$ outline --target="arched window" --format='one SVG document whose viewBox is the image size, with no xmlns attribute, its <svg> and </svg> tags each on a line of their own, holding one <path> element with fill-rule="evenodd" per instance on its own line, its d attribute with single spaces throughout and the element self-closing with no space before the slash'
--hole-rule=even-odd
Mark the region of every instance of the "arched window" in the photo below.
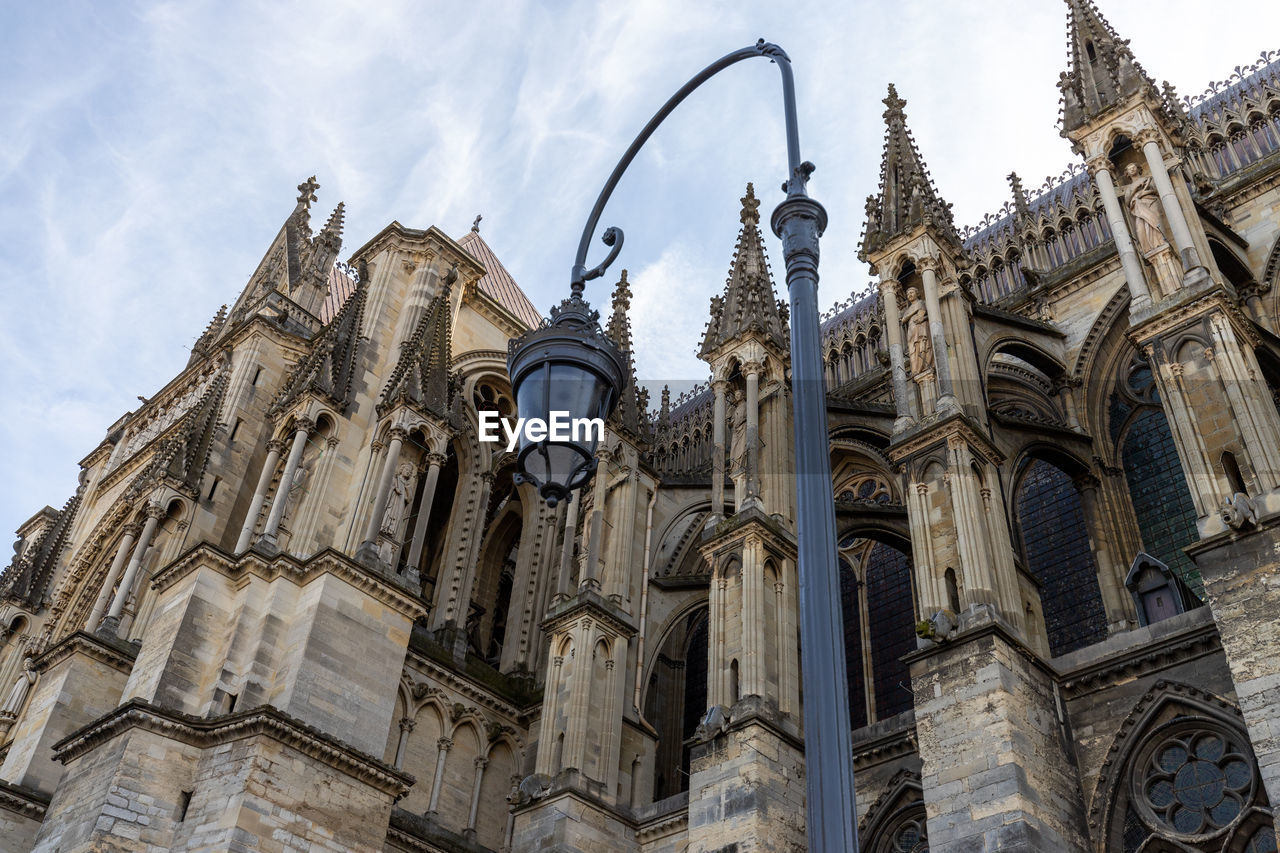
<svg viewBox="0 0 1280 853">
<path fill-rule="evenodd" d="M 1203 585 L 1198 570 L 1183 551 L 1184 547 L 1198 540 L 1195 510 L 1167 420 L 1159 405 L 1158 394 L 1150 366 L 1140 354 L 1134 353 L 1120 387 L 1110 402 L 1110 432 L 1118 447 L 1144 551 L 1169 566 L 1203 600 Z"/>
<path fill-rule="evenodd" d="M 1034 459 L 1025 468 L 1015 493 L 1015 510 L 1027 568 L 1041 583 L 1041 600 L 1051 654 L 1056 657 L 1106 638 L 1106 618 L 1097 579 L 1097 566 L 1092 554 L 1079 493 L 1069 476 L 1059 468 L 1041 459 Z"/>
<path fill-rule="evenodd" d="M 871 710 L 866 715 L 866 722 L 888 718 L 914 707 L 908 668 L 900 659 L 916 647 L 915 617 L 910 558 L 906 553 L 884 542 L 862 538 L 853 533 L 840 541 L 841 582 L 846 654 L 846 665 L 849 669 L 851 721 L 855 728 L 861 719 L 857 709 L 860 697 Z M 864 697 L 867 684 L 871 687 L 871 697 Z M 857 584 L 858 574 L 865 580 Z M 859 696 L 854 684 L 863 692 Z"/>
<path fill-rule="evenodd" d="M 847 558 L 842 554 L 838 561 L 839 568 L 846 669 L 851 728 L 858 729 L 867 725 L 867 706 L 864 679 L 864 655 L 862 639 L 862 610 L 860 590 L 861 581 Z"/>
<path fill-rule="evenodd" d="M 705 606 L 696 609 L 678 621 L 665 638 L 650 673 L 644 707 L 645 719 L 656 729 L 658 738 L 655 756 L 654 799 L 661 800 L 687 790 L 690 754 L 685 744 L 693 735 L 707 707 L 708 612 Z"/>
<path fill-rule="evenodd" d="M 522 533 L 522 508 L 518 491 L 511 479 L 511 471 L 504 470 L 496 477 L 490 511 L 493 517 L 482 546 L 467 618 L 466 631 L 470 651 L 494 667 L 499 666 L 506 637 L 506 625 Z"/>
</svg>

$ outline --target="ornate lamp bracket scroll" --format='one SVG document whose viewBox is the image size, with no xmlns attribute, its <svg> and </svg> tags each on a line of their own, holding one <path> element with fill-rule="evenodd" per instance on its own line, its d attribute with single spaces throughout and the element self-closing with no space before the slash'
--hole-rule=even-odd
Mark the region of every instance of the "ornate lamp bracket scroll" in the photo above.
<svg viewBox="0 0 1280 853">
<path fill-rule="evenodd" d="M 743 60 L 755 57 L 764 57 L 777 64 L 782 76 L 785 123 L 789 163 L 788 178 L 783 187 L 790 197 L 805 197 L 805 185 L 814 169 L 813 164 L 800 160 L 793 74 L 789 57 L 781 47 L 760 39 L 756 44 L 730 53 L 705 68 L 691 79 L 662 106 L 632 142 L 605 183 L 591 211 L 581 237 L 571 274 L 571 290 L 574 297 L 580 298 L 586 282 L 602 276 L 620 253 L 624 240 L 623 230 L 615 226 L 606 228 L 601 240 L 612 249 L 601 263 L 589 270 L 586 265 L 588 249 L 604 208 L 621 178 L 642 147 L 671 112 L 696 89 L 720 71 Z"/>
</svg>

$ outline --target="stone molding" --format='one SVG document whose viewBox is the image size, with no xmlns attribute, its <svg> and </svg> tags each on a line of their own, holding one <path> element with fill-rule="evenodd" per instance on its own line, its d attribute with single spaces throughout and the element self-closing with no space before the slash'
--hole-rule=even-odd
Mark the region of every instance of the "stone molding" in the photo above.
<svg viewBox="0 0 1280 853">
<path fill-rule="evenodd" d="M 1204 315 L 1219 311 L 1228 318 L 1234 331 L 1246 342 L 1255 348 L 1261 345 L 1261 339 L 1252 322 L 1243 315 L 1238 306 L 1234 305 L 1223 291 L 1216 287 L 1189 292 L 1183 301 L 1168 300 L 1176 303 L 1171 305 L 1158 304 L 1155 312 L 1133 324 L 1128 334 L 1139 348 L 1161 336 L 1193 323 Z"/>
<path fill-rule="evenodd" d="M 305 585 L 323 574 L 331 574 L 414 621 L 426 615 L 427 607 L 403 585 L 399 578 L 387 576 L 352 560 L 332 548 L 327 548 L 304 561 L 283 553 L 268 557 L 251 549 L 238 557 L 232 556 L 205 542 L 196 546 L 155 575 L 151 587 L 159 592 L 172 585 L 200 566 L 212 568 L 234 581 L 240 581 L 252 575 L 268 582 L 284 577 L 298 585 Z"/>
<path fill-rule="evenodd" d="M 37 791 L 0 779 L 0 809 L 16 814 L 24 818 L 37 821 L 43 821 L 50 800 L 48 796 Z"/>
<path fill-rule="evenodd" d="M 630 617 L 598 593 L 590 589 L 580 589 L 577 594 L 557 605 L 552 606 L 547 617 L 540 626 L 543 631 L 549 633 L 562 629 L 567 630 L 570 623 L 582 617 L 590 618 L 616 636 L 628 638 L 635 634 L 637 629 L 630 621 Z"/>
<path fill-rule="evenodd" d="M 854 769 L 862 769 L 904 756 L 918 753 L 918 741 L 913 719 L 911 723 L 897 729 L 867 740 L 854 742 Z"/>
<path fill-rule="evenodd" d="M 1165 637 L 1159 638 L 1094 663 L 1063 673 L 1061 679 L 1061 687 L 1066 698 L 1073 699 L 1108 688 L 1123 679 L 1143 676 L 1175 665 L 1193 660 L 1223 650 L 1216 624 L 1212 620 Z"/>
<path fill-rule="evenodd" d="M 252 737 L 268 737 L 397 799 L 405 795 L 417 779 L 269 705 L 212 719 L 200 718 L 165 709 L 140 699 L 134 699 L 53 745 L 54 758 L 65 765 L 128 731 L 140 729 L 201 749 L 207 749 Z"/>
<path fill-rule="evenodd" d="M 913 458 L 955 440 L 961 440 L 967 443 L 973 453 L 981 459 L 997 466 L 1005 461 L 1004 456 L 976 424 L 966 414 L 955 412 L 936 420 L 927 418 L 913 431 L 896 440 L 886 451 L 895 465 L 901 465 Z"/>
<path fill-rule="evenodd" d="M 119 641 L 113 643 L 103 638 L 80 631 L 77 631 L 59 642 L 36 659 L 34 663 L 38 672 L 45 672 L 77 653 L 84 655 L 113 668 L 127 676 L 132 671 L 136 657 L 136 648 L 130 644 Z"/>
</svg>

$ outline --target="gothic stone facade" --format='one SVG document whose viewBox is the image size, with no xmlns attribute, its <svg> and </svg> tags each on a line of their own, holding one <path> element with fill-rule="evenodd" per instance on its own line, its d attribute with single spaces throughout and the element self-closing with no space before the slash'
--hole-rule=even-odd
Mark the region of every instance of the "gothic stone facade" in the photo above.
<svg viewBox="0 0 1280 853">
<path fill-rule="evenodd" d="M 513 412 L 505 365 L 508 342 L 540 317 L 481 237 L 389 225 L 340 264 L 342 207 L 313 232 L 311 179 L 236 304 L 218 312 L 175 379 L 117 422 L 83 461 L 79 487 L 61 511 L 45 507 L 19 529 L 15 557 L 0 579 L 0 852 L 24 851 L 779 851 L 804 849 L 804 749 L 786 313 L 762 246 L 759 203 L 748 186 L 727 285 L 713 301 L 700 352 L 713 374 L 709 384 L 654 406 L 633 386 L 614 417 L 592 484 L 554 509 L 513 480 L 513 458 L 476 437 L 479 411 Z M 1192 101 L 1157 86 L 1089 0 L 1069 0 L 1069 65 L 1061 80 L 1063 125 L 1083 163 L 1031 193 L 1011 174 L 1012 202 L 975 228 L 957 229 L 906 126 L 905 101 L 889 89 L 883 166 L 858 252 L 879 280 L 824 319 L 829 422 L 861 846 L 867 851 L 1276 851 L 1272 806 L 1280 794 L 1280 59 L 1272 53 Z M 631 352 L 625 274 L 606 313 L 605 332 Z"/>
</svg>

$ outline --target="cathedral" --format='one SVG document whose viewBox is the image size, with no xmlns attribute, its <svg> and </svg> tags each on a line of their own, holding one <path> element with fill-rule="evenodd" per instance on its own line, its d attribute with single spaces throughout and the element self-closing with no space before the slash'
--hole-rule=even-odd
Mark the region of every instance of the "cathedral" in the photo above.
<svg viewBox="0 0 1280 853">
<path fill-rule="evenodd" d="M 104 851 L 386 851 L 390 853 L 738 853 L 805 850 L 805 762 L 788 309 L 769 265 L 753 186 L 736 206 L 742 227 L 698 348 L 711 380 L 679 396 L 630 382 L 609 422 L 589 484 L 552 507 L 516 474 L 515 453 L 479 437 L 480 413 L 516 416 L 506 363 L 511 342 L 545 321 L 475 227 L 460 237 L 392 222 L 343 259 L 343 204 L 316 228 L 312 177 L 233 305 L 219 309 L 172 380 L 106 428 L 62 509 L 44 507 L 19 527 L 12 560 L 0 575 L 0 853 Z M 841 301 L 821 321 L 860 850 L 887 853 L 1001 851 L 1071 853 L 1276 853 L 1272 800 L 1280 801 L 1280 53 L 1269 53 L 1191 99 L 1152 78 L 1090 0 L 1067 0 L 1069 56 L 1060 81 L 1061 125 L 1078 162 L 1036 189 L 1009 174 L 1010 202 L 975 226 L 958 226 L 908 128 L 905 94 L 888 87 L 881 171 L 859 246 L 823 246 L 865 260 L 875 284 L 823 283 Z M 597 292 L 603 330 L 633 364 L 626 273 L 608 296 Z"/>
</svg>

